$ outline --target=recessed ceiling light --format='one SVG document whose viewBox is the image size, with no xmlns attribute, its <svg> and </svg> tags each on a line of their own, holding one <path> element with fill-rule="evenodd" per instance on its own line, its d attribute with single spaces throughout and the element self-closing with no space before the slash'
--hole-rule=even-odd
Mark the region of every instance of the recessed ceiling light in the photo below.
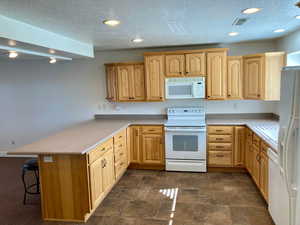
<svg viewBox="0 0 300 225">
<path fill-rule="evenodd" d="M 16 45 L 16 41 L 14 40 L 9 40 L 8 43 L 10 46 L 15 46 Z"/>
<path fill-rule="evenodd" d="M 140 43 L 144 41 L 144 39 L 140 38 L 135 38 L 131 40 L 133 41 L 132 42 L 136 43 Z"/>
<path fill-rule="evenodd" d="M 298 15 L 294 17 L 297 19 L 300 19 L 300 15 Z"/>
<path fill-rule="evenodd" d="M 273 33 L 280 33 L 285 32 L 285 29 L 277 29 L 273 31 L 275 32 Z"/>
<path fill-rule="evenodd" d="M 49 61 L 50 64 L 53 64 L 57 62 L 56 58 L 52 58 L 52 56 Z"/>
<path fill-rule="evenodd" d="M 16 58 L 18 55 L 19 54 L 15 51 L 10 51 L 8 56 L 10 57 L 8 58 Z"/>
<path fill-rule="evenodd" d="M 242 13 L 247 14 L 253 14 L 258 12 L 262 10 L 262 8 L 249 8 L 242 10 Z"/>
<path fill-rule="evenodd" d="M 120 24 L 120 21 L 119 20 L 111 19 L 107 19 L 109 20 L 105 20 L 102 22 L 106 25 L 111 26 L 116 26 Z"/>
<path fill-rule="evenodd" d="M 236 36 L 240 34 L 237 32 L 231 32 L 227 34 L 230 36 Z"/>
<path fill-rule="evenodd" d="M 52 49 L 49 49 L 49 53 L 54 54 L 56 53 L 56 51 Z"/>
</svg>

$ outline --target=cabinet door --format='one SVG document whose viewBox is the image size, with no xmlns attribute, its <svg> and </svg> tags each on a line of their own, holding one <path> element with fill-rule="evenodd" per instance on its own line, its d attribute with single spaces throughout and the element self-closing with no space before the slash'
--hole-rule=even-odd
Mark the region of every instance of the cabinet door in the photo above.
<svg viewBox="0 0 300 225">
<path fill-rule="evenodd" d="M 252 147 L 252 143 L 247 142 L 246 147 L 246 158 L 247 164 L 246 166 L 248 167 L 246 167 L 248 171 L 250 174 L 251 176 L 253 173 L 254 157 L 254 151 Z"/>
<path fill-rule="evenodd" d="M 112 150 L 111 150 L 107 152 L 103 155 L 103 168 L 102 172 L 103 184 L 103 191 L 105 191 L 109 189 L 114 183 L 115 179 L 114 162 L 114 154 Z"/>
<path fill-rule="evenodd" d="M 141 162 L 140 151 L 141 147 L 140 142 L 140 127 L 138 126 L 131 126 L 130 129 L 130 163 L 139 163 Z"/>
<path fill-rule="evenodd" d="M 156 56 L 146 56 L 145 59 L 146 80 L 146 86 L 147 100 L 150 101 L 163 101 L 164 99 L 164 56 L 160 55 Z"/>
<path fill-rule="evenodd" d="M 228 81 L 227 86 L 227 95 L 228 99 L 243 99 L 243 73 L 243 63 L 242 57 L 238 56 L 235 57 L 231 56 L 232 57 L 228 57 L 228 70 L 227 77 Z"/>
<path fill-rule="evenodd" d="M 237 126 L 239 127 L 235 127 L 235 133 L 234 158 L 234 166 L 243 167 L 245 163 L 245 134 L 246 128 L 242 126 Z"/>
<path fill-rule="evenodd" d="M 266 201 L 268 201 L 268 186 L 269 172 L 268 157 L 265 153 L 261 152 L 260 159 L 260 182 L 259 180 L 260 185 L 260 189 Z"/>
<path fill-rule="evenodd" d="M 167 55 L 165 56 L 166 68 L 166 76 L 169 77 L 177 77 L 184 76 L 184 55 Z"/>
<path fill-rule="evenodd" d="M 109 101 L 116 101 L 117 99 L 116 92 L 117 88 L 116 77 L 116 66 L 106 66 L 106 85 L 107 95 L 106 99 Z"/>
<path fill-rule="evenodd" d="M 208 53 L 207 54 L 207 98 L 210 99 L 216 100 L 218 99 L 222 100 L 226 98 L 227 97 L 226 88 L 227 78 L 226 80 L 227 63 L 227 59 L 226 52 L 210 52 Z"/>
<path fill-rule="evenodd" d="M 164 164 L 164 160 L 163 141 L 163 136 L 160 134 L 143 134 L 142 137 L 142 163 L 145 164 Z"/>
<path fill-rule="evenodd" d="M 245 58 L 244 63 L 244 74 L 245 78 L 244 83 L 244 88 L 245 92 L 244 97 L 247 99 L 260 99 L 261 97 L 261 90 L 263 75 L 263 60 L 264 62 L 263 57 L 255 57 L 251 58 Z"/>
<path fill-rule="evenodd" d="M 131 77 L 130 76 L 130 81 L 129 86 L 131 91 L 132 89 L 132 96 L 133 100 L 136 100 L 141 101 L 145 99 L 145 80 L 144 65 L 134 65 L 134 70 Z"/>
<path fill-rule="evenodd" d="M 206 76 L 206 58 L 205 53 L 194 53 L 190 54 L 186 54 L 185 56 L 186 68 L 186 76 Z"/>
<path fill-rule="evenodd" d="M 133 74 L 133 66 L 131 65 L 126 65 L 122 66 L 118 66 L 118 77 L 117 75 L 118 83 L 118 99 L 121 101 L 127 101 L 131 99 L 132 97 L 132 91 L 130 88 L 130 78 Z"/>
<path fill-rule="evenodd" d="M 252 144 L 253 154 L 253 161 L 252 176 L 254 181 L 259 188 L 260 172 L 260 164 L 259 160 L 260 154 L 259 148 L 258 148 L 253 145 Z"/>
<path fill-rule="evenodd" d="M 103 181 L 102 174 L 103 166 L 103 162 L 102 158 L 100 158 L 97 160 L 89 166 L 90 181 L 91 199 L 92 208 L 93 208 L 97 207 L 100 202 L 101 201 L 104 190 L 103 189 Z"/>
</svg>

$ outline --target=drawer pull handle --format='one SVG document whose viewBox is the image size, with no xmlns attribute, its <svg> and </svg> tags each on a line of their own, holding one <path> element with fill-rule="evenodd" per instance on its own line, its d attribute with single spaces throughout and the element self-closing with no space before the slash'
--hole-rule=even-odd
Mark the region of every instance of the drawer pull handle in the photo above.
<svg viewBox="0 0 300 225">
<path fill-rule="evenodd" d="M 224 148 L 224 146 L 216 146 L 216 148 Z"/>
<path fill-rule="evenodd" d="M 124 145 L 120 144 L 119 147 L 122 147 Z"/>
<path fill-rule="evenodd" d="M 124 163 L 123 162 L 119 165 L 122 166 L 123 166 Z"/>
<path fill-rule="evenodd" d="M 156 130 L 153 129 L 151 129 L 147 131 L 151 132 L 154 132 Z"/>
<path fill-rule="evenodd" d="M 217 155 L 215 156 L 217 157 L 224 157 L 224 155 L 219 154 Z"/>
<path fill-rule="evenodd" d="M 120 156 L 123 156 L 124 153 L 120 153 Z"/>
<path fill-rule="evenodd" d="M 220 140 L 218 141 L 225 140 L 222 138 L 216 138 L 216 140 Z"/>
<path fill-rule="evenodd" d="M 105 147 L 101 149 L 101 151 L 105 151 L 107 149 Z"/>
<path fill-rule="evenodd" d="M 119 139 L 123 137 L 124 136 L 119 136 Z"/>
<path fill-rule="evenodd" d="M 217 132 L 223 132 L 225 130 L 219 130 L 221 129 L 217 130 L 215 131 Z"/>
</svg>

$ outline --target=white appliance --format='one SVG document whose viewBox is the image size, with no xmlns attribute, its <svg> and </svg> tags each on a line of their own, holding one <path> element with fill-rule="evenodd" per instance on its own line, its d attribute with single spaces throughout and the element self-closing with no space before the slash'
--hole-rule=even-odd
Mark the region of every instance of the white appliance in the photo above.
<svg viewBox="0 0 300 225">
<path fill-rule="evenodd" d="M 191 78 L 185 77 L 187 78 L 167 78 L 165 81 L 165 85 L 166 85 L 165 89 L 166 93 L 166 99 L 186 99 L 201 98 L 205 98 L 205 77 L 189 77 Z"/>
<path fill-rule="evenodd" d="M 206 157 L 206 133 L 205 114 L 204 107 L 178 107 L 174 108 L 168 108 L 167 111 L 168 119 L 165 125 L 166 166 L 166 171 L 182 171 L 203 172 L 207 172 Z"/>
<path fill-rule="evenodd" d="M 300 67 L 287 67 L 283 69 L 281 80 L 281 86 L 280 115 L 280 126 L 278 147 L 279 151 L 277 155 L 269 151 L 270 160 L 269 171 L 269 211 L 276 225 L 300 225 L 300 162 L 300 136 L 299 132 L 300 122 L 299 118 L 300 114 Z"/>
</svg>

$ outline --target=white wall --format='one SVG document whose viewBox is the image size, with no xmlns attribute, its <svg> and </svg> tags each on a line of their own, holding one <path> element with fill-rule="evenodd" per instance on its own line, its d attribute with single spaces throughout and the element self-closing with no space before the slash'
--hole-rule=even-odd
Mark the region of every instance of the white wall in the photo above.
<svg viewBox="0 0 300 225">
<path fill-rule="evenodd" d="M 165 108 L 171 106 L 194 105 L 200 104 L 200 102 L 195 100 L 191 101 L 169 101 L 161 103 L 110 103 L 105 100 L 105 78 L 104 63 L 113 62 L 130 61 L 143 60 L 143 51 L 163 50 L 161 49 L 141 49 L 137 50 L 131 50 L 96 52 L 96 59 L 78 59 L 71 62 L 60 62 L 53 65 L 48 63 L 48 60 L 37 60 L 33 61 L 29 60 L 3 61 L 0 62 L 0 104 L 1 108 L 0 113 L 0 151 L 32 142 L 71 125 L 93 118 L 94 114 L 159 114 L 164 113 Z M 207 113 L 243 113 L 266 112 L 273 112 L 275 103 L 271 102 L 249 101 L 211 101 L 207 103 Z M 236 55 L 253 53 L 276 50 L 276 42 L 264 41 L 262 42 L 233 44 L 224 46 L 209 46 L 212 47 L 231 47 L 229 55 Z M 188 47 L 188 49 L 199 48 L 199 46 Z M 17 143 L 14 145 L 10 144 L 13 139 Z M 186 49 L 187 47 L 181 47 L 181 49 Z"/>
<path fill-rule="evenodd" d="M 287 35 L 282 38 L 278 39 L 276 43 L 278 51 L 284 51 L 288 53 L 299 51 L 300 51 L 300 29 L 296 31 Z"/>
</svg>

